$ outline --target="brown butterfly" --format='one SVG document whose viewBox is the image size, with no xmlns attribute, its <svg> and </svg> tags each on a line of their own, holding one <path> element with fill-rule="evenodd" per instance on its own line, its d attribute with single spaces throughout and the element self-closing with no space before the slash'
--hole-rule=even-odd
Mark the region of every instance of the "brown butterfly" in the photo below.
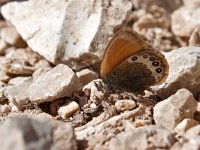
<svg viewBox="0 0 200 150">
<path fill-rule="evenodd" d="M 142 91 L 153 85 L 162 83 L 166 78 L 168 74 L 168 64 L 163 54 L 158 51 L 154 49 L 145 41 L 143 37 L 134 31 L 130 28 L 124 28 L 117 32 L 108 45 L 105 51 L 103 59 L 101 64 L 100 71 L 100 75 L 104 84 L 111 88 L 113 90 L 131 91 L 132 92 Z"/>
</svg>

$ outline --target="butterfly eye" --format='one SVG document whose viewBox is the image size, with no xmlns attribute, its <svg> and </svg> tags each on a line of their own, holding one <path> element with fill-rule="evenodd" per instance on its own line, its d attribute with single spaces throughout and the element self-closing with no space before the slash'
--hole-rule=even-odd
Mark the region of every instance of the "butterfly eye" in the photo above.
<svg viewBox="0 0 200 150">
<path fill-rule="evenodd" d="M 143 55 L 143 58 L 147 58 L 148 56 L 147 55 Z"/>
<path fill-rule="evenodd" d="M 131 61 L 136 61 L 137 59 L 136 55 L 135 57 L 134 55 L 131 59 L 133 60 Z"/>
<path fill-rule="evenodd" d="M 162 69 L 161 68 L 157 68 L 156 71 L 157 73 L 161 73 L 162 71 Z"/>
<path fill-rule="evenodd" d="M 150 57 L 150 60 L 153 61 L 156 59 L 154 57 Z"/>
<path fill-rule="evenodd" d="M 154 66 L 158 66 L 159 64 L 159 62 L 153 62 L 152 65 Z"/>
</svg>

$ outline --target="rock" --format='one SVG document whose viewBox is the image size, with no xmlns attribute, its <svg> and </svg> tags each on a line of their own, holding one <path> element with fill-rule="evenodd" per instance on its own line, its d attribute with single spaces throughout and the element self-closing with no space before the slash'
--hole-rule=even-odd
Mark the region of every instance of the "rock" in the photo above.
<svg viewBox="0 0 200 150">
<path fill-rule="evenodd" d="M 176 92 L 178 90 L 182 88 L 185 88 L 192 92 L 195 98 L 199 93 L 200 81 L 200 48 L 198 47 L 181 47 L 183 48 L 176 49 L 170 52 L 164 53 L 163 53 L 165 56 L 169 64 L 169 74 L 165 82 L 158 86 L 156 86 L 152 87 L 152 89 L 161 99 L 165 99 Z"/>
<path fill-rule="evenodd" d="M 196 8 L 200 8 L 200 1 L 198 0 L 193 0 L 187 1 L 189 0 L 183 0 L 183 5 L 187 7 Z"/>
<path fill-rule="evenodd" d="M 2 55 L 6 52 L 4 51 L 10 46 L 2 39 L 0 39 L 0 55 Z"/>
<path fill-rule="evenodd" d="M 89 83 L 83 87 L 83 91 L 85 95 L 90 97 L 90 101 L 95 102 L 96 102 L 96 97 L 100 98 L 100 100 L 103 96 L 103 94 L 101 90 L 98 90 L 98 84 L 101 84 L 102 80 L 101 82 L 101 79 L 98 79 L 94 80 Z"/>
<path fill-rule="evenodd" d="M 58 113 L 63 119 L 68 119 L 72 116 L 74 116 L 72 115 L 80 109 L 78 104 L 74 101 L 71 101 L 69 102 L 63 106 L 59 108 Z"/>
<path fill-rule="evenodd" d="M 162 101 L 158 103 L 154 106 L 153 113 L 154 111 L 153 117 L 155 121 L 156 125 L 158 125 L 170 130 L 174 129 L 182 120 L 187 118 L 192 119 L 194 118 L 194 113 L 196 112 L 197 108 L 197 103 L 192 94 L 192 93 L 185 89 L 181 89 L 176 92 L 176 93 L 165 100 Z"/>
<path fill-rule="evenodd" d="M 98 135 L 99 132 L 103 132 L 103 134 L 106 132 L 110 132 L 111 129 L 115 130 L 119 129 L 119 128 L 112 128 L 115 127 L 121 126 L 120 127 L 120 131 L 124 131 L 127 126 L 123 127 L 122 126 L 121 122 L 123 121 L 121 120 L 128 120 L 134 118 L 138 118 L 145 114 L 145 113 L 147 110 L 147 108 L 141 105 L 135 109 L 132 109 L 134 110 L 124 112 L 118 115 L 117 116 L 115 112 L 109 112 L 108 114 L 108 111 L 100 114 L 99 116 L 95 117 L 90 121 L 86 124 L 82 126 L 75 129 L 76 133 L 76 138 L 79 140 L 83 140 L 85 139 L 90 138 L 91 134 L 93 134 L 99 138 Z M 115 134 L 120 132 L 118 131 L 115 132 L 110 134 Z M 132 123 L 132 128 L 134 127 Z M 107 137 L 107 134 L 104 136 Z M 102 139 L 102 140 L 106 140 L 107 141 L 106 139 Z M 115 110 L 110 110 L 113 111 Z M 95 144 L 97 143 L 92 143 Z"/>
<path fill-rule="evenodd" d="M 18 107 L 12 104 L 11 107 L 11 112 L 14 112 L 15 113 L 20 111 Z"/>
<path fill-rule="evenodd" d="M 33 50 L 37 52 L 51 62 L 55 64 L 61 63 L 65 63 L 74 69 L 79 69 L 87 66 L 86 64 L 90 65 L 96 63 L 102 55 L 105 48 L 113 35 L 113 28 L 122 23 L 126 17 L 127 13 L 132 10 L 132 4 L 127 0 L 105 1 L 107 2 L 92 0 L 85 0 L 65 1 L 66 0 L 56 1 L 40 0 L 39 2 L 36 0 L 31 0 L 29 1 L 8 3 L 1 8 L 4 18 L 12 23 L 23 38 Z M 76 11 L 78 7 L 79 11 Z"/>
<path fill-rule="evenodd" d="M 186 118 L 188 119 L 183 119 L 183 121 L 182 121 L 175 127 L 174 131 L 175 131 L 180 135 L 182 135 L 186 133 L 186 131 L 187 131 L 191 128 L 199 124 L 198 122 L 193 119 Z"/>
<path fill-rule="evenodd" d="M 200 136 L 196 137 L 190 138 L 188 142 L 184 143 L 181 150 L 190 150 L 188 149 L 195 150 L 199 150 L 200 148 Z"/>
<path fill-rule="evenodd" d="M 77 144 L 75 134 L 73 128 L 72 129 L 71 125 L 64 123 L 66 124 L 61 125 L 57 128 L 56 129 L 54 132 L 54 138 L 55 148 L 59 150 L 77 150 Z"/>
<path fill-rule="evenodd" d="M 46 122 L 40 122 L 38 121 L 25 118 L 13 118 L 6 121 L 2 124 L 0 126 L 0 138 L 1 138 L 0 142 L 1 146 L 1 150 L 11 150 L 9 149 L 16 150 L 20 150 L 18 149 L 25 150 L 23 149 L 31 150 L 35 149 L 36 150 L 54 150 L 55 148 L 53 145 L 53 139 L 52 141 L 53 134 L 51 126 Z M 15 143 L 14 145 L 13 147 L 13 143 Z"/>
<path fill-rule="evenodd" d="M 6 42 L 11 45 L 15 46 L 16 47 L 23 48 L 27 47 L 27 44 L 26 43 L 17 32 L 15 28 L 11 26 L 7 26 L 9 27 L 5 27 L 1 29 L 0 34 L 1 38 Z"/>
<path fill-rule="evenodd" d="M 148 10 L 151 6 L 156 5 L 163 8 L 169 12 L 171 13 L 172 12 L 177 9 L 177 8 L 181 6 L 182 2 L 181 0 L 161 0 L 163 1 L 157 0 L 131 0 L 133 4 L 136 9 L 140 9 L 144 8 L 144 9 Z"/>
<path fill-rule="evenodd" d="M 190 37 L 189 42 L 189 46 L 193 46 L 200 47 L 200 26 L 196 28 L 195 29 Z"/>
<path fill-rule="evenodd" d="M 2 113 L 7 113 L 11 111 L 11 107 L 9 105 L 5 104 L 6 105 L 2 105 L 1 108 L 0 108 Z"/>
<path fill-rule="evenodd" d="M 52 67 L 50 63 L 45 59 L 41 59 L 36 63 L 34 64 L 35 68 L 39 69 L 46 68 L 51 68 Z"/>
<path fill-rule="evenodd" d="M 187 139 L 191 139 L 189 138 L 200 136 L 200 125 L 197 125 L 191 128 L 186 132 L 185 137 Z"/>
<path fill-rule="evenodd" d="M 98 77 L 97 73 L 94 72 L 89 69 L 84 69 L 76 73 L 81 83 L 84 85 L 88 84 L 89 82 L 93 80 L 98 78 Z"/>
<path fill-rule="evenodd" d="M 43 74 L 36 79 L 32 84 L 29 89 L 29 97 L 32 103 L 42 103 L 56 100 L 56 99 L 64 97 L 68 97 L 72 96 L 73 93 L 81 90 L 82 88 L 82 86 L 78 78 L 74 72 L 67 66 L 67 65 L 62 64 L 58 65 L 49 71 Z"/>
<path fill-rule="evenodd" d="M 40 68 L 38 69 L 34 72 L 32 76 L 33 76 L 33 80 L 37 79 L 38 77 L 52 69 L 53 68 Z"/>
<path fill-rule="evenodd" d="M 200 21 L 199 17 L 200 13 L 200 9 L 196 9 L 185 6 L 183 6 L 173 12 L 172 17 L 172 25 L 171 23 L 173 33 L 177 36 L 186 37 L 190 37 L 190 36 L 195 28 L 199 25 L 200 25 Z M 183 27 L 184 24 L 184 29 Z"/>
<path fill-rule="evenodd" d="M 135 108 L 136 107 L 136 103 L 132 100 L 127 100 L 129 99 L 125 100 L 120 100 L 115 103 L 115 105 L 118 111 L 122 111 L 120 112 L 131 110 Z"/>
<path fill-rule="evenodd" d="M 11 75 L 26 75 L 24 76 L 32 75 L 32 74 L 35 70 L 35 68 L 31 66 L 29 66 L 25 60 L 21 59 L 6 59 L 6 61 L 3 65 L 3 69 L 5 70 L 6 74 Z"/>
<path fill-rule="evenodd" d="M 4 93 L 7 87 L 5 83 L 1 82 L 0 83 L 0 101 L 1 103 L 4 99 L 5 98 Z"/>
<path fill-rule="evenodd" d="M 22 82 L 19 83 L 12 86 L 7 87 L 7 88 L 4 94 L 5 94 L 5 95 L 9 101 L 18 107 L 22 106 L 26 104 L 30 101 L 29 98 L 29 93 L 28 89 L 29 87 L 32 83 L 32 78 L 28 78 Z"/>
<path fill-rule="evenodd" d="M 10 78 L 6 73 L 5 70 L 0 69 L 0 81 L 3 82 L 7 82 L 11 79 Z"/>
<path fill-rule="evenodd" d="M 152 126 L 146 126 L 137 128 L 133 130 L 127 132 L 123 132 L 119 134 L 114 138 L 112 138 L 109 144 L 109 149 L 111 150 L 130 149 L 142 149 L 140 150 L 149 149 L 168 149 L 175 143 L 175 139 L 174 135 L 171 134 L 170 131 L 160 127 L 151 125 Z"/>
<path fill-rule="evenodd" d="M 13 78 L 9 80 L 8 84 L 12 85 L 16 85 L 17 84 L 22 83 L 27 80 L 31 78 L 29 77 L 18 76 L 18 77 Z"/>
</svg>

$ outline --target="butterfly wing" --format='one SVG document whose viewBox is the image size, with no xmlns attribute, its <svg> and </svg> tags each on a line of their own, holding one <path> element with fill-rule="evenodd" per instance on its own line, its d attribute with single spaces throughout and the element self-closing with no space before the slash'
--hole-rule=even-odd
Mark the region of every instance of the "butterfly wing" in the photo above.
<svg viewBox="0 0 200 150">
<path fill-rule="evenodd" d="M 141 36 L 134 32 L 130 32 L 129 30 L 122 30 L 115 35 L 107 47 L 105 51 L 103 59 L 101 63 L 100 74 L 101 77 L 104 78 L 118 65 L 127 58 L 136 53 L 144 50 L 148 48 L 148 46 Z"/>
<path fill-rule="evenodd" d="M 152 85 L 157 84 L 163 81 L 167 77 L 168 73 L 168 64 L 164 56 L 160 52 L 155 50 L 145 42 L 145 41 L 141 36 L 134 32 L 125 30 L 120 32 L 112 39 L 105 52 L 102 62 L 100 70 L 100 74 L 103 81 L 108 84 L 115 90 L 141 91 L 147 88 Z"/>
</svg>

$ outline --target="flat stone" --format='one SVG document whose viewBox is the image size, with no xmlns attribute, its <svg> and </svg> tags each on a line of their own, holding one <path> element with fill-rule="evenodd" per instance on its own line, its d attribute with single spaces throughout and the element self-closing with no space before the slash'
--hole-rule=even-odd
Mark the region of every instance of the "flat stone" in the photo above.
<svg viewBox="0 0 200 150">
<path fill-rule="evenodd" d="M 71 101 L 69 102 L 63 106 L 60 107 L 58 111 L 58 114 L 64 119 L 68 119 L 72 116 L 74 116 L 72 115 L 80 109 L 78 104 L 74 101 Z"/>
<path fill-rule="evenodd" d="M 79 80 L 75 73 L 66 65 L 62 64 L 55 66 L 54 68 L 38 77 L 32 84 L 29 89 L 29 97 L 32 103 L 42 103 L 56 100 L 56 99 L 64 97 L 68 97 L 72 96 L 73 93 L 81 90 L 82 89 L 82 85 Z"/>
<path fill-rule="evenodd" d="M 15 26 L 17 30 L 30 47 L 51 62 L 55 64 L 61 63 L 65 63 L 74 69 L 79 69 L 95 63 L 101 59 L 99 59 L 103 54 L 104 50 L 113 35 L 113 28 L 122 23 L 125 19 L 127 14 L 132 8 L 131 2 L 124 0 L 108 1 L 104 2 L 101 0 L 98 1 L 94 0 L 85 0 L 67 1 L 63 0 L 57 1 L 39 0 L 41 1 L 33 0 L 28 1 L 8 3 L 1 8 L 3 16 Z M 76 11 L 78 7 L 79 11 Z"/>
<path fill-rule="evenodd" d="M 183 121 L 182 121 L 175 127 L 174 131 L 176 131 L 179 135 L 183 135 L 191 128 L 199 124 L 198 122 L 193 119 L 192 119 L 186 118 L 188 119 L 183 119 Z"/>
<path fill-rule="evenodd" d="M 127 100 L 129 99 L 125 100 L 120 100 L 115 103 L 115 105 L 118 111 L 122 111 L 120 112 L 131 110 L 135 108 L 136 107 L 136 103 L 132 100 Z"/>
<path fill-rule="evenodd" d="M 26 42 L 24 41 L 14 27 L 10 26 L 9 26 L 2 28 L 0 31 L 0 35 L 3 40 L 9 44 L 15 46 L 15 47 L 24 48 L 27 46 Z"/>
<path fill-rule="evenodd" d="M 109 144 L 109 149 L 112 150 L 131 149 L 142 149 L 140 150 L 149 149 L 158 149 L 169 149 L 175 142 L 175 137 L 167 130 L 163 128 L 156 126 L 152 125 L 150 126 L 146 126 L 137 128 L 127 132 L 123 132 L 117 135 L 116 137 L 112 138 Z"/>
<path fill-rule="evenodd" d="M 169 64 L 169 74 L 165 82 L 158 86 L 156 86 L 152 87 L 152 89 L 161 99 L 165 99 L 176 92 L 178 90 L 182 88 L 185 88 L 192 92 L 195 98 L 199 93 L 200 81 L 200 48 L 198 47 L 181 47 L 183 48 L 176 49 L 170 52 L 163 53 L 165 56 Z"/>
<path fill-rule="evenodd" d="M 84 69 L 76 73 L 81 83 L 84 85 L 88 84 L 89 82 L 93 80 L 98 78 L 97 72 L 96 74 L 94 71 L 93 71 L 89 69 Z"/>
<path fill-rule="evenodd" d="M 158 103 L 154 106 L 153 113 L 154 111 L 153 117 L 156 124 L 157 125 L 164 127 L 167 129 L 171 130 L 175 128 L 182 120 L 187 118 L 192 119 L 194 118 L 194 113 L 196 112 L 197 108 L 197 103 L 193 96 L 191 92 L 185 89 L 181 89 L 176 92 L 176 93 L 165 100 L 162 101 Z"/>
<path fill-rule="evenodd" d="M 172 21 L 171 19 L 172 23 L 171 24 L 173 33 L 177 36 L 187 37 L 191 37 L 190 36 L 195 28 L 199 25 L 200 25 L 200 21 L 199 17 L 200 13 L 200 9 L 199 8 L 195 9 L 191 7 L 183 6 L 173 12 L 172 17 L 171 15 Z M 184 29 L 183 27 L 184 24 Z"/>
<path fill-rule="evenodd" d="M 28 89 L 29 87 L 32 83 L 32 78 L 28 78 L 22 82 L 19 83 L 8 87 L 7 88 L 4 94 L 9 101 L 18 107 L 22 106 L 28 103 L 29 101 L 30 103 L 29 97 L 29 93 Z"/>
<path fill-rule="evenodd" d="M 8 149 L 17 150 L 42 150 L 54 150 L 55 148 L 53 145 L 53 134 L 52 127 L 46 122 L 40 122 L 38 121 L 25 118 L 11 118 L 13 119 L 9 119 L 2 124 L 0 126 L 0 138 L 1 150 L 10 150 Z M 14 147 L 13 145 L 14 142 Z"/>
</svg>

